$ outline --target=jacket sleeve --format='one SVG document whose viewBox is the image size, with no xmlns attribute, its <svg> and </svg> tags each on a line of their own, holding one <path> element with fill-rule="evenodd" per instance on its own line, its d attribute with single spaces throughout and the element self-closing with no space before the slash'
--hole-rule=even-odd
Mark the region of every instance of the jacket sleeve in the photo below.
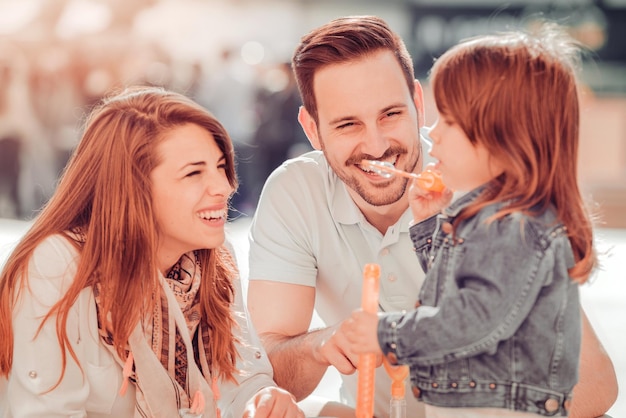
<svg viewBox="0 0 626 418">
<path fill-rule="evenodd" d="M 65 373 L 62 373 L 62 354 L 56 330 L 56 316 L 51 317 L 41 326 L 44 317 L 50 309 L 65 293 L 74 278 L 77 254 L 68 248 L 69 244 L 57 235 L 44 241 L 35 251 L 29 263 L 28 276 L 18 294 L 13 311 L 13 329 L 14 335 L 13 364 L 7 385 L 7 395 L 9 416 L 22 417 L 86 417 L 85 407 L 89 392 L 89 386 L 86 378 L 78 365 L 66 349 Z M 73 344 L 80 339 L 77 308 L 75 306 L 70 310 L 67 322 L 68 337 L 76 352 L 78 348 Z"/>
<path fill-rule="evenodd" d="M 417 256 L 423 271 L 427 273 L 430 267 L 429 262 L 432 249 L 432 237 L 437 225 L 437 216 L 433 216 L 411 226 L 409 230 L 410 236 L 416 256 Z"/>
<path fill-rule="evenodd" d="M 384 352 L 395 351 L 397 358 L 421 365 L 433 365 L 486 353 L 495 353 L 500 341 L 510 338 L 533 310 L 542 289 L 558 278 L 562 283 L 569 284 L 567 272 L 568 255 L 571 251 L 566 237 L 553 240 L 530 239 L 530 229 L 521 230 L 518 222 L 507 220 L 476 228 L 458 249 L 459 253 L 457 262 L 452 270 L 444 270 L 452 276 L 445 281 L 445 294 L 441 295 L 436 307 L 424 306 L 405 314 L 391 314 L 381 318 L 378 329 L 378 337 Z M 538 248 L 540 242 L 546 247 Z"/>
<path fill-rule="evenodd" d="M 220 387 L 220 399 L 218 403 L 224 418 L 240 418 L 243 414 L 247 402 L 259 391 L 264 388 L 277 385 L 273 380 L 273 370 L 270 362 L 250 319 L 243 300 L 243 291 L 241 282 L 238 278 L 234 283 L 235 295 L 233 310 L 238 327 L 234 332 L 239 340 L 237 347 L 239 358 L 237 362 L 237 369 L 241 371 L 240 375 L 236 376 L 237 383 L 223 381 Z"/>
</svg>

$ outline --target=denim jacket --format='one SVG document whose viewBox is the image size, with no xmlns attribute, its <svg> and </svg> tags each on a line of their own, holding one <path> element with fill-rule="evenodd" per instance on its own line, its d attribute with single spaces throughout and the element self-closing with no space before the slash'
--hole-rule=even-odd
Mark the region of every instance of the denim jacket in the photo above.
<svg viewBox="0 0 626 418">
<path fill-rule="evenodd" d="M 569 278 L 568 271 L 574 264 L 574 256 L 564 227 L 550 209 L 537 216 L 528 216 L 517 212 L 490 223 L 485 221 L 503 206 L 496 203 L 484 208 L 474 216 L 461 222 L 453 236 L 451 223 L 461 210 L 477 198 L 483 188 L 478 188 L 457 200 L 441 214 L 412 226 L 410 231 L 417 255 L 427 275 L 420 293 L 420 306 L 411 312 L 384 314 L 379 317 L 378 336 L 381 347 L 389 360 L 410 365 L 414 395 L 426 403 L 444 407 L 488 407 L 522 411 L 548 416 L 567 415 L 571 400 L 573 386 L 577 383 L 581 335 L 581 324 L 578 285 Z"/>
</svg>

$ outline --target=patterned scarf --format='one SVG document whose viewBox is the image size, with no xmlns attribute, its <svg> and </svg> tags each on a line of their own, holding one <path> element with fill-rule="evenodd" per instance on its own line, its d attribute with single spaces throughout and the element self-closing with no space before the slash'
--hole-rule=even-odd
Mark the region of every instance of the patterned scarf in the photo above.
<svg viewBox="0 0 626 418">
<path fill-rule="evenodd" d="M 147 324 L 138 324 L 129 337 L 127 348 L 129 355 L 125 362 L 120 359 L 114 347 L 110 332 L 98 321 L 99 333 L 106 346 L 124 370 L 124 382 L 119 394 L 124 395 L 129 381 L 135 385 L 136 401 L 135 418 L 156 417 L 172 418 L 219 417 L 216 401 L 218 397 L 217 382 L 214 378 L 210 387 L 202 372 L 210 373 L 209 360 L 203 347 L 209 343 L 208 329 L 200 324 L 200 309 L 198 291 L 201 279 L 201 266 L 194 251 L 183 255 L 170 271 L 166 278 L 159 274 L 160 287 L 159 294 L 153 295 L 155 305 L 151 321 Z M 100 310 L 99 284 L 95 284 L 94 291 L 97 309 Z M 201 369 L 197 365 L 196 358 L 200 365 Z"/>
</svg>

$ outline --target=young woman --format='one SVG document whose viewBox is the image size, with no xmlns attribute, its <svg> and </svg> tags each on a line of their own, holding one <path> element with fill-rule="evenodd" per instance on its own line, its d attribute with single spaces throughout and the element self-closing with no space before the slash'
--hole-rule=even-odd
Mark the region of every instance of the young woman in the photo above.
<svg viewBox="0 0 626 418">
<path fill-rule="evenodd" d="M 478 37 L 458 44 L 436 61 L 430 78 L 440 118 L 430 133 L 433 143 L 430 153 L 438 162 L 436 166 L 448 188 L 466 192 L 436 216 L 450 201 L 451 193 L 424 192 L 414 185 L 408 195 L 415 223 L 409 231 L 417 254 L 427 274 L 420 296 L 420 306 L 410 313 L 377 315 L 356 311 L 345 327 L 354 352 L 382 351 L 390 361 L 409 364 L 414 392 L 426 405 L 426 415 L 432 417 L 539 416 L 569 415 L 573 388 L 578 379 L 581 338 L 581 323 L 578 284 L 585 282 L 596 264 L 591 225 L 577 182 L 579 107 L 575 70 L 578 48 L 558 27 L 547 23 L 536 36 L 520 32 Z"/>
<path fill-rule="evenodd" d="M 156 88 L 133 88 L 105 100 L 88 118 L 84 134 L 64 172 L 55 193 L 11 255 L 0 277 L 0 376 L 7 377 L 4 417 L 60 417 L 67 416 L 126 417 L 207 417 L 222 416 L 303 417 L 291 394 L 274 386 L 270 363 L 247 319 L 240 294 L 236 264 L 225 242 L 225 225 L 229 199 L 237 185 L 231 140 L 221 124 L 211 114 L 184 96 Z"/>
</svg>

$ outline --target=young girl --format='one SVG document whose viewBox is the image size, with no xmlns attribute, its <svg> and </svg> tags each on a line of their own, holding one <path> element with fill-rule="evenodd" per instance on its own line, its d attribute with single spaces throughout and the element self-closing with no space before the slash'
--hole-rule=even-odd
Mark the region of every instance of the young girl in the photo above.
<svg viewBox="0 0 626 418">
<path fill-rule="evenodd" d="M 485 36 L 467 40 L 447 51 L 435 64 L 430 78 L 440 118 L 430 133 L 433 142 L 431 154 L 438 162 L 436 166 L 449 189 L 467 192 L 441 211 L 450 200 L 451 193 L 427 193 L 414 186 L 409 197 L 415 223 L 410 230 L 416 252 L 427 274 L 420 296 L 420 306 L 411 312 L 374 315 L 357 310 L 343 326 L 356 353 L 382 351 L 390 361 L 409 364 L 414 394 L 426 404 L 427 417 L 463 417 L 553 415 L 567 416 L 574 386 L 578 378 L 581 330 L 578 284 L 585 282 L 596 264 L 591 224 L 576 181 L 579 133 L 579 105 L 574 68 L 579 49 L 556 25 L 546 24 L 536 36 L 519 32 Z"/>
<path fill-rule="evenodd" d="M 245 316 L 235 262 L 224 242 L 228 200 L 237 186 L 231 140 L 221 124 L 208 112 L 185 97 L 155 88 L 133 88 L 107 100 L 91 114 L 82 138 L 62 176 L 56 192 L 7 261 L 0 277 L 0 376 L 8 379 L 0 416 L 11 417 L 208 417 L 222 416 L 303 417 L 291 395 L 273 384 L 271 366 Z"/>
</svg>

